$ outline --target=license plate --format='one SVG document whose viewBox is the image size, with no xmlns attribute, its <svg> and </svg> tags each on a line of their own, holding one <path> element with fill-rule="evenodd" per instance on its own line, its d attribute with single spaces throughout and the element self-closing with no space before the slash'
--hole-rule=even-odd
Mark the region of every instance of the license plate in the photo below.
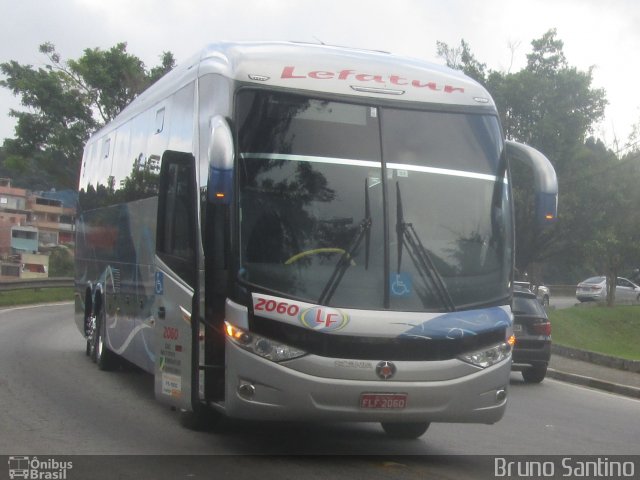
<svg viewBox="0 0 640 480">
<path fill-rule="evenodd" d="M 360 399 L 360 407 L 364 409 L 395 409 L 397 410 L 406 408 L 408 394 L 388 394 L 362 393 Z"/>
<path fill-rule="evenodd" d="M 523 330 L 522 325 L 518 324 L 514 324 L 513 327 L 513 331 L 516 332 L 522 332 Z"/>
</svg>

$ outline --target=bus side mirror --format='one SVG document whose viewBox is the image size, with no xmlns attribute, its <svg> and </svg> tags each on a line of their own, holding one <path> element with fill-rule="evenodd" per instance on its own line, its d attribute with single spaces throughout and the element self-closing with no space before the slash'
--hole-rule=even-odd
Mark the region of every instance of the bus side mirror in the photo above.
<svg viewBox="0 0 640 480">
<path fill-rule="evenodd" d="M 510 161 L 513 159 L 523 162 L 533 170 L 534 179 L 535 201 L 535 208 L 536 222 L 541 226 L 546 226 L 556 221 L 557 217 L 558 193 L 558 186 L 556 173 L 550 161 L 542 153 L 535 149 L 526 145 L 512 141 L 506 141 L 506 149 L 507 155 Z"/>
<path fill-rule="evenodd" d="M 210 136 L 208 150 L 209 169 L 207 186 L 208 200 L 213 203 L 229 205 L 233 191 L 234 142 L 231 130 L 225 118 L 219 115 L 212 118 L 210 124 Z"/>
</svg>

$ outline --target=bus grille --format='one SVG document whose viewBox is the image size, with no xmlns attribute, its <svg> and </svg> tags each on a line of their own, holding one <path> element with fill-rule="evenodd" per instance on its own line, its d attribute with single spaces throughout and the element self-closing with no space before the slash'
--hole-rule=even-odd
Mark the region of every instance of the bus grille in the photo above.
<svg viewBox="0 0 640 480">
<path fill-rule="evenodd" d="M 253 317 L 249 329 L 260 335 L 319 356 L 333 358 L 367 360 L 432 361 L 453 359 L 460 354 L 496 344 L 505 340 L 505 329 L 502 328 L 456 339 L 430 339 L 419 337 L 402 336 L 394 338 L 384 338 L 328 334 L 307 329 L 260 317 Z"/>
</svg>

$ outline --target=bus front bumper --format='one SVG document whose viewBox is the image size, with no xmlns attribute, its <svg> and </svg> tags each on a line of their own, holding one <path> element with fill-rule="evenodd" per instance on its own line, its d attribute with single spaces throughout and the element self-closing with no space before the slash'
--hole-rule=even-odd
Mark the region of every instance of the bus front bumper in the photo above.
<svg viewBox="0 0 640 480">
<path fill-rule="evenodd" d="M 260 420 L 387 422 L 413 422 L 418 421 L 492 424 L 501 419 L 506 409 L 511 360 L 506 360 L 485 369 L 471 368 L 458 359 L 441 362 L 394 362 L 399 372 L 422 365 L 425 370 L 437 371 L 439 366 L 454 373 L 454 378 L 412 381 L 401 380 L 402 375 L 397 375 L 398 380 L 332 378 L 331 371 L 326 371 L 324 375 L 312 374 L 266 360 L 227 342 L 226 389 L 224 411 L 229 417 Z M 363 396 L 377 395 L 381 396 L 393 394 L 405 399 L 401 408 L 365 408 L 361 406 Z M 327 363 L 327 359 L 315 357 L 319 363 Z M 314 361 L 313 357 L 304 359 L 307 364 Z M 341 360 L 329 359 L 334 363 Z"/>
</svg>

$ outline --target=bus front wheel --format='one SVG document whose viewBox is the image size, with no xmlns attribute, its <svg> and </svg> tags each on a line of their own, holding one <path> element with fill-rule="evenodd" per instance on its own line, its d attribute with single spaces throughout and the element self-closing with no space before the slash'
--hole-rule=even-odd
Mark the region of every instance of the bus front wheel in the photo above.
<svg viewBox="0 0 640 480">
<path fill-rule="evenodd" d="M 196 405 L 192 411 L 180 410 L 179 419 L 181 426 L 190 430 L 205 432 L 218 431 L 223 425 L 224 419 L 222 414 L 205 405 Z"/>
<path fill-rule="evenodd" d="M 394 438 L 411 439 L 415 439 L 423 435 L 427 430 L 430 424 L 429 422 L 402 423 L 388 422 L 382 422 L 381 425 L 386 434 Z"/>
</svg>

